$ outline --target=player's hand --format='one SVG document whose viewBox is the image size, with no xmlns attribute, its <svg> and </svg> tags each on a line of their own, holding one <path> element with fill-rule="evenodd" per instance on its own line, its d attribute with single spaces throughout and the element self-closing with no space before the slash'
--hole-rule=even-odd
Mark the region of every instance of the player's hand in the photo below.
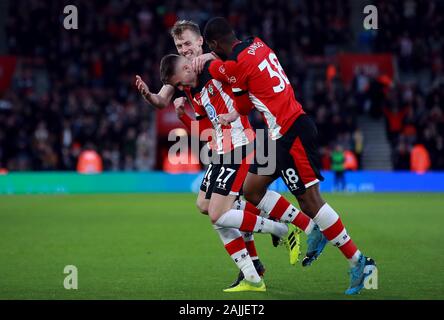
<svg viewBox="0 0 444 320">
<path fill-rule="evenodd" d="M 205 63 L 216 58 L 212 53 L 206 53 L 194 58 L 192 61 L 192 66 L 193 70 L 199 74 L 201 73 L 204 67 Z"/>
<path fill-rule="evenodd" d="M 136 75 L 136 80 L 135 84 L 138 90 L 146 101 L 149 102 L 148 98 L 151 94 L 151 93 L 148 86 L 147 85 L 141 78 L 139 75 Z"/>
<path fill-rule="evenodd" d="M 176 98 L 173 103 L 175 108 L 176 113 L 179 118 L 185 114 L 185 104 L 186 100 L 185 97 L 178 97 L 180 98 Z"/>
<path fill-rule="evenodd" d="M 234 109 L 231 113 L 223 114 L 219 115 L 219 121 L 221 125 L 226 126 L 233 122 L 238 118 L 239 118 L 239 113 L 235 110 Z"/>
</svg>

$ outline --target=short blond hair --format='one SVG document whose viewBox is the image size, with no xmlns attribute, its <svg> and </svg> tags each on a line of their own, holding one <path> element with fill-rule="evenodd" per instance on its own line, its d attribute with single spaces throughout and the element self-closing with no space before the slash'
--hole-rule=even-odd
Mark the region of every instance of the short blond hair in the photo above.
<svg viewBox="0 0 444 320">
<path fill-rule="evenodd" d="M 170 35 L 174 38 L 180 37 L 185 30 L 189 30 L 195 33 L 196 35 L 201 36 L 201 34 L 200 29 L 198 24 L 192 21 L 188 20 L 180 20 L 175 23 L 170 32 Z"/>
</svg>

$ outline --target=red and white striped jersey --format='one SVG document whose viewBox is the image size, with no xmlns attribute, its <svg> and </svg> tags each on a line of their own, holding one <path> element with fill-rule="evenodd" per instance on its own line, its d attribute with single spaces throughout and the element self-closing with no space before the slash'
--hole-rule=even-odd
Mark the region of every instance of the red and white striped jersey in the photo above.
<svg viewBox="0 0 444 320">
<path fill-rule="evenodd" d="M 207 145 L 210 151 L 218 149 L 215 143 L 213 125 L 209 119 L 206 117 L 201 119 L 196 119 L 199 133 L 199 138 L 202 139 L 202 135 L 205 130 L 212 129 L 213 132 L 207 136 Z M 193 96 L 191 92 L 191 87 L 185 86 L 183 92 L 176 90 L 179 96 L 185 95 L 189 103 L 193 109 L 195 114 L 197 114 L 195 109 L 196 105 L 193 101 Z M 191 124 L 193 120 L 185 113 L 179 118 L 181 120 L 190 133 L 192 131 L 192 124 Z"/>
<path fill-rule="evenodd" d="M 248 144 L 254 140 L 255 135 L 249 122 L 248 117 L 244 115 L 239 117 L 238 119 L 227 126 L 222 126 L 219 122 L 218 116 L 224 114 L 232 112 L 234 108 L 233 94 L 230 85 L 222 83 L 212 78 L 208 70 L 209 63 L 207 63 L 203 71 L 199 76 L 199 85 L 191 90 L 193 97 L 193 106 L 196 112 L 197 117 L 207 116 L 212 123 L 215 131 L 214 136 L 215 138 L 216 150 L 218 154 L 224 154 L 229 152 L 238 147 Z"/>
<path fill-rule="evenodd" d="M 211 64 L 209 68 L 212 77 L 223 82 L 231 85 L 236 101 L 235 107 L 240 114 L 248 114 L 251 109 L 247 107 L 246 100 L 250 100 L 254 106 L 262 115 L 269 129 L 269 134 L 272 140 L 278 139 L 284 135 L 294 122 L 300 115 L 305 113 L 299 103 L 295 98 L 293 89 L 275 53 L 261 39 L 257 38 L 250 38 L 245 41 L 235 44 L 231 56 L 224 62 L 220 60 L 214 60 Z"/>
</svg>

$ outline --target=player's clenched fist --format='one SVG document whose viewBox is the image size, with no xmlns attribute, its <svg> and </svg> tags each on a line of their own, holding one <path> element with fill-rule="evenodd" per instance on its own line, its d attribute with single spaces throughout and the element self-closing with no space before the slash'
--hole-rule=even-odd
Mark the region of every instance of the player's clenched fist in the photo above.
<svg viewBox="0 0 444 320">
<path fill-rule="evenodd" d="M 211 53 L 206 53 L 208 54 L 203 54 L 199 56 L 194 58 L 192 61 L 192 69 L 199 74 L 203 71 L 205 65 L 208 61 L 216 59 L 216 57 L 215 55 Z"/>
<path fill-rule="evenodd" d="M 228 126 L 229 124 L 233 122 L 238 118 L 239 118 L 239 113 L 235 110 L 234 109 L 231 113 L 223 114 L 219 115 L 218 119 L 219 119 L 220 124 L 224 126 Z"/>
<path fill-rule="evenodd" d="M 150 93 L 149 88 L 147 85 L 141 78 L 139 75 L 136 75 L 136 80 L 135 84 L 137 88 L 146 101 L 149 102 L 148 100 L 148 96 L 151 95 L 151 91 Z"/>
<path fill-rule="evenodd" d="M 174 100 L 174 105 L 177 116 L 180 117 L 185 113 L 185 101 L 186 103 L 185 97 L 179 97 Z"/>
</svg>

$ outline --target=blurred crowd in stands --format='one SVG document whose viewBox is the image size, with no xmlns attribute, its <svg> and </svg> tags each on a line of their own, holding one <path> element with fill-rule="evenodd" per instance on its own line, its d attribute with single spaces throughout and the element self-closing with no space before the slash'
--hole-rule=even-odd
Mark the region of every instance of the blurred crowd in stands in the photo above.
<svg viewBox="0 0 444 320">
<path fill-rule="evenodd" d="M 11 2 L 5 23 L 8 54 L 19 56 L 19 61 L 11 88 L 0 95 L 0 166 L 11 170 L 74 170 L 81 150 L 94 149 L 102 156 L 104 170 L 144 170 L 160 169 L 161 160 L 156 155 L 156 112 L 143 101 L 134 87 L 134 75 L 139 73 L 155 93 L 161 86 L 159 79 L 159 61 L 164 54 L 176 51 L 168 32 L 177 19 L 195 20 L 202 27 L 210 17 L 222 15 L 229 19 L 241 38 L 252 34 L 260 36 L 275 50 L 296 92 L 296 96 L 318 125 L 324 167 L 329 168 L 329 153 L 339 145 L 356 153 L 359 166 L 365 143 L 362 132 L 356 123 L 359 115 L 387 118 L 387 133 L 392 149 L 394 168 L 408 170 L 410 149 L 417 143 L 424 144 L 430 155 L 433 169 L 444 169 L 443 146 L 444 129 L 443 49 L 444 11 L 442 1 L 374 1 L 379 10 L 379 31 L 369 31 L 365 37 L 370 52 L 393 52 L 396 56 L 400 73 L 407 75 L 425 74 L 429 79 L 425 88 L 412 76 L 407 83 L 394 78 L 384 82 L 358 73 L 351 86 L 346 86 L 337 76 L 327 83 L 325 76 L 309 77 L 311 57 L 330 57 L 349 48 L 357 41 L 353 36 L 349 1 L 295 0 L 236 0 L 232 1 L 184 0 L 99 0 L 95 1 L 73 0 L 68 3 L 77 6 L 79 14 L 79 30 L 64 30 L 63 25 L 65 1 L 18 0 Z M 256 128 L 265 127 L 257 113 L 250 116 Z"/>
<path fill-rule="evenodd" d="M 387 135 L 392 148 L 393 164 L 395 169 L 408 170 L 410 166 L 410 152 L 415 145 L 425 146 L 430 158 L 431 169 L 437 170 L 444 169 L 444 58 L 444 41 L 441 30 L 444 30 L 444 2 L 440 0 L 435 1 L 397 0 L 386 1 L 380 0 L 374 2 L 378 9 L 381 30 L 376 33 L 372 42 L 373 52 L 392 52 L 396 54 L 400 79 L 382 87 L 382 94 L 374 91 L 369 94 L 371 100 L 376 101 L 375 108 L 382 111 L 387 123 Z"/>
</svg>

